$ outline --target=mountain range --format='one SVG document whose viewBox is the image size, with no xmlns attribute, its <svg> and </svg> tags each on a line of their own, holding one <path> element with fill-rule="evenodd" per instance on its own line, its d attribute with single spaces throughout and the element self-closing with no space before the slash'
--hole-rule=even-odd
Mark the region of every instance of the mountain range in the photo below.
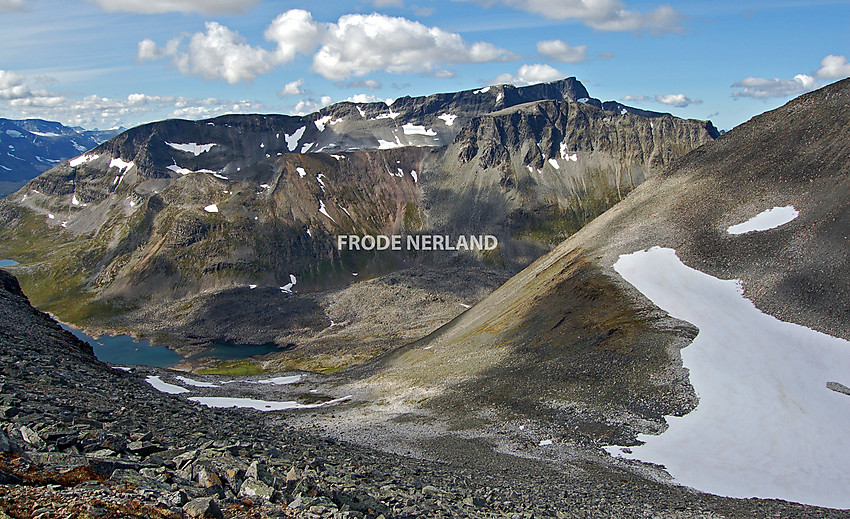
<svg viewBox="0 0 850 519">
<path fill-rule="evenodd" d="M 49 502 L 48 483 L 67 467 L 86 483 L 65 494 L 69 503 L 100 495 L 102 507 L 142 506 L 141 496 L 151 496 L 148 512 L 180 514 L 204 505 L 209 516 L 285 513 L 362 516 L 490 516 L 519 513 L 543 516 L 658 517 L 847 517 L 850 337 L 845 306 L 850 266 L 845 254 L 848 237 L 850 78 L 790 101 L 718 137 L 705 122 L 611 111 L 579 99 L 541 99 L 474 116 L 444 145 L 308 153 L 286 151 L 303 122 L 251 115 L 193 123 L 168 121 L 132 130 L 42 175 L 2 203 L 3 255 L 22 261 L 12 269 L 22 281 L 0 272 L 0 312 L 4 316 L 2 370 L 3 421 L 0 449 L 20 458 L 1 467 L 4 481 L 26 481 L 31 491 L 16 490 L 16 502 Z M 319 372 L 338 354 L 359 365 L 328 374 L 283 372 L 238 378 L 141 367 L 112 368 L 96 361 L 86 347 L 28 304 L 28 290 L 47 308 L 68 312 L 83 322 L 113 322 L 142 329 L 144 321 L 168 315 L 175 335 L 203 340 L 228 329 L 253 337 L 283 336 L 287 350 L 260 363 L 263 370 L 278 372 L 301 350 Z M 377 231 L 494 233 L 501 238 L 497 256 L 338 255 L 319 237 Z M 281 125 L 285 149 L 267 144 L 277 126 L 250 134 L 257 161 L 230 167 L 225 157 L 203 156 L 225 145 L 224 137 L 266 125 Z M 156 134 L 159 124 L 218 134 Z M 111 483 L 129 485 L 124 498 L 97 482 L 108 475 Z M 431 137 L 426 119 L 399 120 L 425 129 L 415 137 Z M 270 258 L 282 266 L 264 271 L 249 265 Z M 574 219 L 595 195 L 604 201 Z M 249 231 L 264 223 L 278 233 Z M 226 146 L 248 150 L 238 139 Z M 549 239 L 567 237 L 549 250 Z"/>
<path fill-rule="evenodd" d="M 0 157 L 0 198 L 20 189 L 28 181 L 65 160 L 76 156 L 108 140 L 124 129 L 106 130 L 88 130 L 68 127 L 56 122 L 35 119 L 15 120 L 0 118 L 0 148 L 4 152 Z"/>
<path fill-rule="evenodd" d="M 296 354 L 309 358 L 332 344 L 331 358 L 364 345 L 374 353 L 433 330 L 464 308 L 459 303 L 447 310 L 446 301 L 466 297 L 461 284 L 446 281 L 425 288 L 428 309 L 412 318 L 403 292 L 389 302 L 382 283 L 361 283 L 398 271 L 428 275 L 429 270 L 501 280 L 523 268 L 683 154 L 719 136 L 711 122 L 682 119 L 593 99 L 575 77 L 551 83 L 524 87 L 501 85 L 473 91 L 398 99 L 391 103 L 340 103 L 306 116 L 236 115 L 201 121 L 168 120 L 136 127 L 48 171 L 3 202 L 0 213 L 4 226 L 0 254 L 30 266 L 19 275 L 33 302 L 68 322 L 95 330 L 124 331 L 183 348 L 215 340 L 243 343 L 293 345 Z M 495 251 L 412 253 L 336 250 L 336 235 L 416 234 L 495 235 L 500 243 Z M 365 300 L 381 300 L 389 319 L 387 336 L 358 331 L 358 324 L 374 322 L 375 315 L 352 302 L 352 290 Z M 219 310 L 234 306 L 253 309 L 234 326 L 232 316 Z M 268 319 L 267 307 L 290 317 L 285 320 Z M 322 330 L 328 337 L 315 343 Z"/>
</svg>

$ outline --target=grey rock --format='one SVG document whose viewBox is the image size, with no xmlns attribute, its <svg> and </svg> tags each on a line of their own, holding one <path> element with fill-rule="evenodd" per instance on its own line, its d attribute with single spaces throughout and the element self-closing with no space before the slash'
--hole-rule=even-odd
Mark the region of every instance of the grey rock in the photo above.
<svg viewBox="0 0 850 519">
<path fill-rule="evenodd" d="M 213 498 L 207 497 L 194 499 L 183 506 L 182 509 L 186 516 L 193 519 L 223 519 L 224 516 L 217 502 Z"/>
<path fill-rule="evenodd" d="M 261 464 L 258 460 L 254 460 L 246 471 L 245 478 L 250 480 L 251 479 L 262 482 L 270 486 L 274 486 L 275 482 L 275 477 L 265 464 Z"/>
<path fill-rule="evenodd" d="M 46 448 L 46 444 L 42 438 L 33 430 L 29 427 L 24 425 L 20 429 L 20 433 L 23 440 L 25 442 L 31 446 L 39 450 Z"/>
<path fill-rule="evenodd" d="M 271 502 L 275 494 L 275 489 L 263 482 L 255 479 L 247 479 L 242 485 L 239 490 L 239 495 L 249 497 L 260 497 Z"/>
</svg>

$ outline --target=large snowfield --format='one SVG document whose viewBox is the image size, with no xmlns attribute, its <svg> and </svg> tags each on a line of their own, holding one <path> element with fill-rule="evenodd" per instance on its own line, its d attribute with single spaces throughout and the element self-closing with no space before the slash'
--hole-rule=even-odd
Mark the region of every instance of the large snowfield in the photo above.
<svg viewBox="0 0 850 519">
<path fill-rule="evenodd" d="M 672 249 L 658 247 L 621 256 L 613 267 L 619 274 L 655 304 L 673 316 L 693 324 L 700 329 L 695 341 L 680 352 L 700 401 L 696 409 L 683 417 L 666 417 L 670 428 L 659 436 L 641 435 L 639 439 L 646 442 L 626 454 L 618 447 L 606 448 L 613 454 L 663 465 L 678 483 L 723 496 L 775 498 L 834 508 L 850 508 L 850 396 L 827 389 L 828 381 L 850 386 L 850 342 L 820 333 L 800 325 L 779 320 L 758 310 L 743 294 L 740 281 L 718 279 L 684 265 Z"/>
</svg>

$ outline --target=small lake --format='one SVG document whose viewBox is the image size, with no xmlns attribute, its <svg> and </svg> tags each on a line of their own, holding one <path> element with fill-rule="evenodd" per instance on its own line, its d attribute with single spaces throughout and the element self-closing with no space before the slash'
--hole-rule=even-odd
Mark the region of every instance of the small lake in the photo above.
<svg viewBox="0 0 850 519">
<path fill-rule="evenodd" d="M 15 266 L 19 264 L 19 262 L 9 259 L 3 259 L 1 260 L 0 261 L 0 268 L 3 267 L 8 267 Z"/>
<path fill-rule="evenodd" d="M 152 345 L 149 341 L 143 340 L 138 341 L 128 335 L 102 335 L 96 339 L 80 331 L 61 324 L 62 327 L 80 339 L 90 344 L 93 348 L 95 356 L 101 361 L 119 365 L 141 365 L 166 368 L 175 366 L 183 358 L 178 354 L 165 346 Z"/>
<path fill-rule="evenodd" d="M 146 340 L 138 340 L 126 335 L 109 335 L 105 334 L 96 339 L 76 329 L 61 324 L 61 326 L 80 339 L 92 345 L 96 357 L 102 361 L 117 365 L 138 365 L 167 368 L 175 366 L 185 358 L 165 346 L 152 344 Z M 231 360 L 240 360 L 263 355 L 281 350 L 276 344 L 254 345 L 244 345 L 229 343 L 213 343 L 200 352 L 190 356 L 187 360 L 213 359 L 226 361 Z"/>
<path fill-rule="evenodd" d="M 198 353 L 188 357 L 188 360 L 196 360 L 208 358 L 225 361 L 234 360 L 240 360 L 265 355 L 277 351 L 281 351 L 280 347 L 273 343 L 261 345 L 246 345 L 230 343 L 214 343 L 204 347 L 204 351 Z"/>
</svg>

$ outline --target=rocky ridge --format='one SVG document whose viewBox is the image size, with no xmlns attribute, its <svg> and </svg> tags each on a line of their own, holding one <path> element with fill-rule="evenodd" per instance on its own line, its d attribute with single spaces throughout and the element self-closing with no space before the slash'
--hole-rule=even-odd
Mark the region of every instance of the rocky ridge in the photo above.
<svg viewBox="0 0 850 519">
<path fill-rule="evenodd" d="M 216 410 L 202 407 L 178 395 L 161 394 L 143 381 L 146 375 L 175 381 L 175 372 L 144 369 L 119 370 L 96 361 L 88 348 L 44 314 L 30 307 L 15 278 L 0 270 L 0 343 L 3 347 L 0 365 L 0 509 L 7 517 L 310 517 L 655 517 L 847 517 L 847 513 L 774 501 L 723 499 L 657 483 L 603 463 L 576 461 L 567 466 L 496 454 L 486 446 L 469 442 L 458 444 L 444 461 L 430 461 L 385 453 L 317 436 L 316 427 L 289 425 L 296 411 L 262 413 L 250 410 Z M 334 414 L 338 408 L 326 407 L 299 413 L 305 419 L 316 413 Z M 210 376 L 207 383 L 224 381 Z"/>
<path fill-rule="evenodd" d="M 22 262 L 16 273 L 35 303 L 66 321 L 93 331 L 111 330 L 146 336 L 176 347 L 213 340 L 246 341 L 247 334 L 235 334 L 226 315 L 209 313 L 195 318 L 208 294 L 263 303 L 271 289 L 293 294 L 283 313 L 311 307 L 310 325 L 283 330 L 269 327 L 260 333 L 278 343 L 334 320 L 310 301 L 295 301 L 300 294 L 340 289 L 402 269 L 449 271 L 460 279 L 482 266 L 508 273 L 518 271 L 613 204 L 676 157 L 718 136 L 711 124 L 594 101 L 573 77 L 557 82 L 520 88 L 504 85 L 473 91 L 396 100 L 392 105 L 343 103 L 304 117 L 261 115 L 227 116 L 205 121 L 164 121 L 135 128 L 42 175 L 0 206 L 3 225 L 0 255 Z M 496 235 L 501 243 L 495 251 L 416 253 L 337 250 L 335 237 L 340 234 L 394 234 Z M 169 334 L 169 328 L 150 329 L 151 315 L 167 305 L 180 326 L 199 321 L 212 324 L 201 338 Z M 386 343 L 366 338 L 366 350 L 386 351 Z M 389 323 L 396 331 L 408 328 L 409 320 Z M 380 291 L 368 298 L 381 301 Z"/>
<path fill-rule="evenodd" d="M 350 421 L 335 422 L 339 435 L 369 441 L 375 421 L 391 424 L 384 428 L 397 439 L 417 427 L 421 435 L 438 428 L 497 443 L 503 451 L 527 455 L 535 441 L 553 441 L 544 452 L 532 449 L 531 456 L 573 456 L 590 445 L 638 445 L 637 434 L 662 434 L 667 428 L 667 416 L 683 416 L 698 408 L 699 401 L 682 360 L 682 348 L 688 347 L 700 331 L 694 325 L 671 317 L 624 280 L 612 267 L 620 256 L 656 247 L 673 249 L 686 266 L 722 280 L 739 279 L 745 296 L 766 314 L 841 338 L 850 339 L 843 304 L 848 288 L 848 261 L 844 254 L 848 224 L 847 194 L 849 168 L 846 127 L 850 117 L 850 80 L 843 80 L 801 97 L 737 127 L 709 146 L 704 146 L 675 161 L 663 173 L 644 182 L 625 199 L 516 276 L 471 309 L 423 339 L 399 348 L 351 372 L 352 377 L 339 383 L 349 391 L 359 391 L 381 418 L 373 421 L 349 414 Z M 769 208 L 793 206 L 800 214 L 784 226 L 735 236 L 727 229 Z M 830 398 L 828 386 L 818 383 L 820 399 Z"/>
</svg>

